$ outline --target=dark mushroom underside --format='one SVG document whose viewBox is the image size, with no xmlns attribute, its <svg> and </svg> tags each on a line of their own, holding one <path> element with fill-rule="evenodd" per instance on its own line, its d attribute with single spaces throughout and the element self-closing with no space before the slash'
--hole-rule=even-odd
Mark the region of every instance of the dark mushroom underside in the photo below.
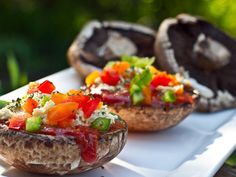
<svg viewBox="0 0 236 177">
<path fill-rule="evenodd" d="M 235 98 L 236 94 L 236 41 L 209 23 L 201 19 L 187 15 L 180 15 L 175 19 L 167 19 L 161 24 L 156 41 L 156 55 L 159 59 L 159 65 L 164 69 L 166 69 L 170 72 L 177 72 L 181 71 L 181 66 L 188 73 L 190 77 L 196 79 L 201 84 L 211 89 L 214 93 L 212 98 L 205 98 L 204 104 L 200 100 L 200 111 L 213 111 L 236 106 L 236 102 Z M 178 70 L 171 64 L 170 60 L 175 60 L 178 66 Z M 168 38 L 169 44 L 167 45 L 167 40 Z"/>
<path fill-rule="evenodd" d="M 97 21 L 93 21 L 86 24 L 70 47 L 68 51 L 68 58 L 70 63 L 78 72 L 84 76 L 86 76 L 90 70 L 95 69 L 88 67 L 95 66 L 93 67 L 103 68 L 108 61 L 117 60 L 124 54 L 130 55 L 134 55 L 146 57 L 150 57 L 154 56 L 154 52 L 153 48 L 155 40 L 155 32 L 147 27 L 131 23 L 124 22 L 110 21 L 99 22 Z"/>
</svg>

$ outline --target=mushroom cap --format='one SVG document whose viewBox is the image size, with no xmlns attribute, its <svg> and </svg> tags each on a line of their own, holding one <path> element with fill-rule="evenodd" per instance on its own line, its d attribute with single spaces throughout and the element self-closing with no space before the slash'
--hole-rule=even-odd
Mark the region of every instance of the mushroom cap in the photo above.
<svg viewBox="0 0 236 177">
<path fill-rule="evenodd" d="M 190 113 L 194 111 L 197 103 L 193 103 L 195 104 L 190 104 L 179 106 L 176 107 L 168 110 L 164 110 L 164 109 L 159 107 L 157 108 L 149 106 L 132 106 L 128 107 L 120 106 L 110 106 L 110 110 L 120 116 L 127 122 L 129 131 L 142 132 L 147 132 L 158 131 L 166 129 L 175 126 L 187 117 Z"/>
<path fill-rule="evenodd" d="M 106 21 L 102 22 L 96 21 L 91 21 L 86 24 L 69 48 L 67 53 L 69 62 L 77 71 L 83 78 L 96 68 L 98 70 L 103 68 L 109 60 L 116 60 L 120 59 L 121 55 L 127 54 L 128 55 L 132 55 L 150 57 L 154 56 L 154 52 L 153 48 L 155 39 L 155 32 L 151 29 L 147 27 L 140 25 L 126 22 L 116 21 Z"/>
<path fill-rule="evenodd" d="M 183 73 L 183 75 L 191 81 L 193 87 L 199 91 L 201 96 L 198 107 L 198 110 L 204 112 L 221 110 L 227 108 L 236 107 L 236 80 L 234 79 L 236 76 L 236 41 L 214 26 L 201 18 L 185 14 L 181 14 L 174 18 L 170 18 L 163 21 L 160 26 L 157 34 L 154 49 L 158 64 L 161 68 L 169 72 L 174 73 L 178 72 Z"/>
<path fill-rule="evenodd" d="M 127 139 L 127 128 L 126 124 L 123 120 L 122 122 L 125 126 L 125 128 L 115 131 L 102 134 L 98 141 L 97 150 L 97 158 L 95 162 L 89 163 L 85 162 L 81 157 L 80 145 L 76 143 L 75 138 L 71 136 L 55 136 L 32 133 L 28 133 L 23 131 L 17 131 L 9 129 L 6 125 L 2 124 L 0 126 L 0 153 L 7 163 L 19 169 L 30 172 L 46 174 L 57 174 L 61 175 L 68 174 L 76 174 L 99 167 L 108 162 L 112 159 L 117 156 L 119 152 L 123 149 Z"/>
</svg>

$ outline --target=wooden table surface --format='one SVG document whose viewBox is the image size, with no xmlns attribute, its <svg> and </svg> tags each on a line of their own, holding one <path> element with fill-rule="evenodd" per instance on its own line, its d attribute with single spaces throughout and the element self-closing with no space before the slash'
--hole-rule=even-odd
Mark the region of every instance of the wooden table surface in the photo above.
<svg viewBox="0 0 236 177">
<path fill-rule="evenodd" d="M 216 174 L 214 177 L 236 177 L 236 168 L 229 167 L 228 165 L 224 164 L 221 168 Z"/>
</svg>

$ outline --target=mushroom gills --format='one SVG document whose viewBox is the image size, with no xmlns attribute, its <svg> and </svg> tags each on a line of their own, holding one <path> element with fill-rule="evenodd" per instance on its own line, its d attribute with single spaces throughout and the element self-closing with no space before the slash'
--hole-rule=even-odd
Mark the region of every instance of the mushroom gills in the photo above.
<svg viewBox="0 0 236 177">
<path fill-rule="evenodd" d="M 193 46 L 193 61 L 196 66 L 202 69 L 207 70 L 213 70 L 218 69 L 225 66 L 225 65 L 229 64 L 231 55 L 230 51 L 224 46 L 219 42 L 215 40 L 210 37 L 207 37 L 205 34 L 201 33 L 200 33 L 197 39 L 197 40 Z"/>
</svg>

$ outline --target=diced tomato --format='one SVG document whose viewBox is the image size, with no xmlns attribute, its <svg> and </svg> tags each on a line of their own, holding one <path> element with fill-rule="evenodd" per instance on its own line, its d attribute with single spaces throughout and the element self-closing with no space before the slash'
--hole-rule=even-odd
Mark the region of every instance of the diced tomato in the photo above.
<svg viewBox="0 0 236 177">
<path fill-rule="evenodd" d="M 117 85 L 120 80 L 120 78 L 119 74 L 115 71 L 111 69 L 106 69 L 101 73 L 101 77 L 100 75 L 102 81 L 107 84 L 113 86 Z"/>
<path fill-rule="evenodd" d="M 27 94 L 31 94 L 39 91 L 38 90 L 39 83 L 35 82 L 30 82 L 28 88 Z"/>
<path fill-rule="evenodd" d="M 76 112 L 78 108 L 78 103 L 72 102 L 65 102 L 67 103 L 62 103 L 55 106 L 49 109 L 47 115 L 47 124 L 51 126 L 56 126 L 64 128 L 65 126 L 67 127 L 71 126 L 71 120 L 75 118 L 76 116 Z M 69 123 L 65 123 L 68 122 L 69 120 Z"/>
<path fill-rule="evenodd" d="M 94 98 L 96 99 L 92 99 L 87 102 L 87 103 L 82 106 L 82 109 L 84 113 L 84 117 L 87 118 L 89 118 L 96 109 L 98 106 L 100 102 L 100 99 L 98 98 Z"/>
<path fill-rule="evenodd" d="M 24 130 L 25 128 L 26 119 L 30 117 L 31 117 L 31 115 L 27 113 L 23 114 L 18 114 L 14 115 L 10 120 L 9 118 L 9 123 L 8 127 L 11 129 L 20 130 Z"/>
<path fill-rule="evenodd" d="M 159 74 L 155 76 L 152 80 L 150 85 L 152 86 L 150 87 L 156 88 L 158 86 L 168 86 L 171 81 L 171 78 L 169 77 L 165 74 Z"/>
<path fill-rule="evenodd" d="M 38 104 L 39 103 L 35 100 L 31 98 L 27 98 L 27 99 L 23 105 L 22 106 L 23 111 L 27 113 L 32 114 L 33 110 L 33 109 L 37 108 Z"/>
<path fill-rule="evenodd" d="M 55 89 L 55 87 L 53 83 L 47 80 L 46 80 L 38 86 L 38 91 L 39 89 L 42 93 L 51 94 Z"/>
</svg>

